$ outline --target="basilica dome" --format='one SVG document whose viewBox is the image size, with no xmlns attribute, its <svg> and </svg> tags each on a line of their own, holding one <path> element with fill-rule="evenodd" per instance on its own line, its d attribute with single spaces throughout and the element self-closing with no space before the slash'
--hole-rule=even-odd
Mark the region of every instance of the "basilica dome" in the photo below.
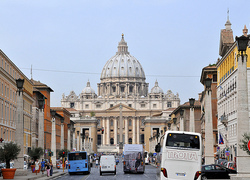
<svg viewBox="0 0 250 180">
<path fill-rule="evenodd" d="M 156 79 L 155 86 L 151 89 L 151 93 L 157 94 L 160 93 L 165 93 L 163 91 L 159 86 L 157 81 Z"/>
<path fill-rule="evenodd" d="M 109 59 L 103 68 L 100 79 L 103 80 L 113 78 L 133 78 L 145 80 L 145 74 L 143 69 L 139 61 L 133 56 L 128 52 L 128 48 L 127 43 L 124 39 L 124 35 L 122 33 L 122 38 L 118 45 L 118 51 L 115 56 Z"/>
<path fill-rule="evenodd" d="M 95 92 L 93 88 L 91 88 L 90 83 L 88 80 L 87 85 L 82 91 L 83 94 L 94 94 Z"/>
</svg>

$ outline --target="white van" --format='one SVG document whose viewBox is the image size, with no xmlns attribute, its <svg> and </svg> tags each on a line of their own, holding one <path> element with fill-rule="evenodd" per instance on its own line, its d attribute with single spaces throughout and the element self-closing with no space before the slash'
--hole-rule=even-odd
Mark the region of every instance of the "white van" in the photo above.
<svg viewBox="0 0 250 180">
<path fill-rule="evenodd" d="M 102 175 L 102 173 L 112 173 L 116 174 L 116 165 L 115 156 L 113 155 L 103 155 L 102 157 L 101 155 L 100 162 L 100 175 Z"/>
</svg>

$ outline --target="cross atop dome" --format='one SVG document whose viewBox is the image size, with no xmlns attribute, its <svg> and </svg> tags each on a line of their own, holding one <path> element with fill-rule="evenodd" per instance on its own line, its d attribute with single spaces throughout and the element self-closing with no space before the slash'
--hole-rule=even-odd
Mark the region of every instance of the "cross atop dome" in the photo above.
<svg viewBox="0 0 250 180">
<path fill-rule="evenodd" d="M 121 40 L 118 44 L 118 50 L 117 54 L 129 54 L 128 49 L 127 43 L 124 39 L 124 35 L 122 32 L 122 39 Z"/>
</svg>

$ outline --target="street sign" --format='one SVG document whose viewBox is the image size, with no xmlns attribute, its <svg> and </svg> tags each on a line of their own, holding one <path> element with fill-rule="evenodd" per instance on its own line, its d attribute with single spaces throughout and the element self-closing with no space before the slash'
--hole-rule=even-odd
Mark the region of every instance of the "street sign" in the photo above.
<svg viewBox="0 0 250 180">
<path fill-rule="evenodd" d="M 229 156 L 231 154 L 228 152 L 226 152 L 226 156 Z"/>
<path fill-rule="evenodd" d="M 218 145 L 217 150 L 217 151 L 221 149 L 220 148 Z"/>
<path fill-rule="evenodd" d="M 249 151 L 250 151 L 250 141 L 249 139 L 247 146 Z"/>
<path fill-rule="evenodd" d="M 153 156 L 156 156 L 157 154 L 158 153 L 153 153 Z"/>
</svg>

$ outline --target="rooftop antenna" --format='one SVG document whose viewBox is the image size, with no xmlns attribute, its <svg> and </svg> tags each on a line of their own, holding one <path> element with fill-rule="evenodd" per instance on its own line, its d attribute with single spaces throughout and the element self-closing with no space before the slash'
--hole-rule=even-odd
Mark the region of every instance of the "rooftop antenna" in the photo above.
<svg viewBox="0 0 250 180">
<path fill-rule="evenodd" d="M 31 67 L 31 79 L 33 79 L 32 74 L 32 64 Z"/>
</svg>

